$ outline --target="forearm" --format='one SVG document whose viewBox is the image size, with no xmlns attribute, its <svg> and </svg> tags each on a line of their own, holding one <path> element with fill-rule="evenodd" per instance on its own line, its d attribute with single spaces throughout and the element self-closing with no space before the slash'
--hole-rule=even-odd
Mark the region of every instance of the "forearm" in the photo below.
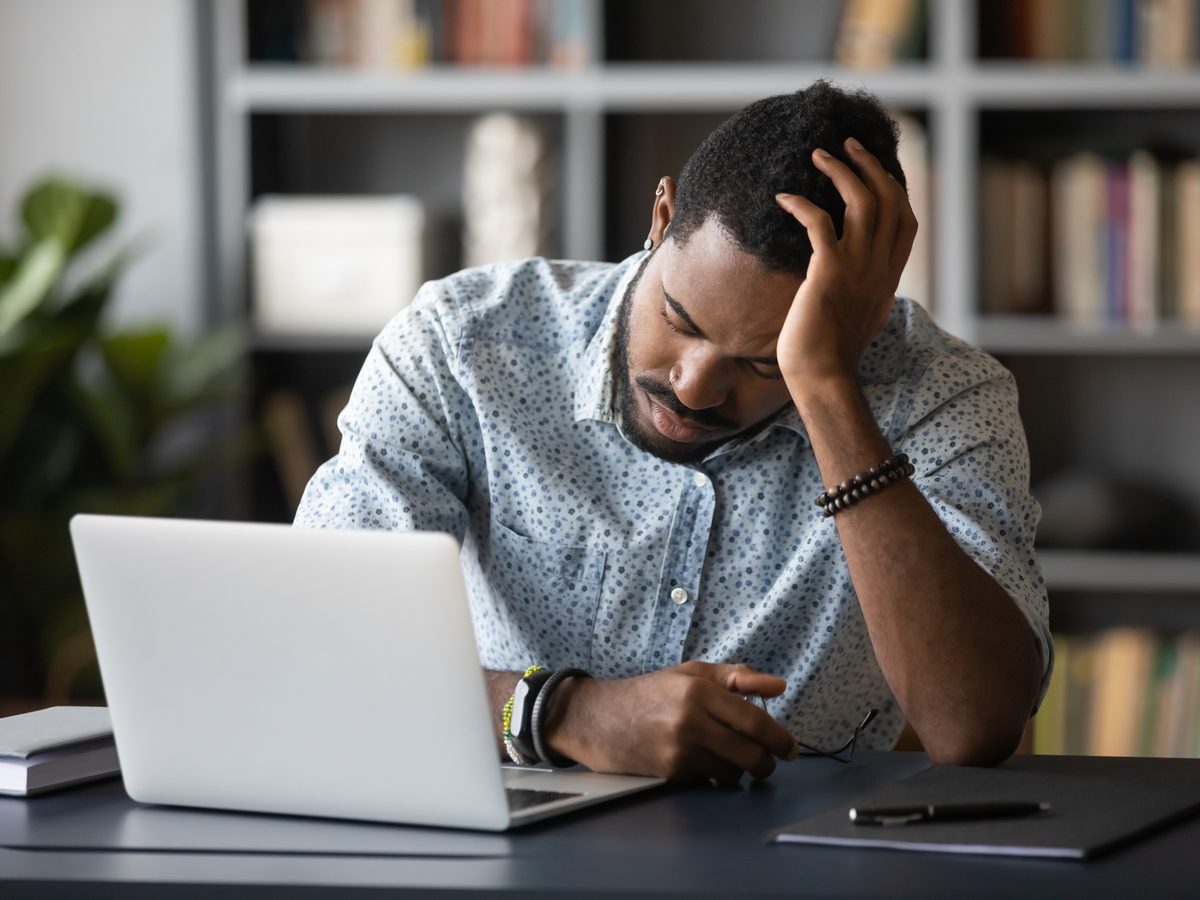
<svg viewBox="0 0 1200 900">
<path fill-rule="evenodd" d="M 881 670 L 905 714 L 935 761 L 986 764 L 1002 760 L 1016 748 L 1039 688 L 1040 658 L 1032 631 L 1011 597 L 984 571 L 964 553 L 914 485 L 906 479 L 836 514 L 835 521 L 850 573 Z M 819 388 L 794 391 L 825 485 L 836 485 L 892 455 L 856 382 L 833 379 Z"/>
</svg>

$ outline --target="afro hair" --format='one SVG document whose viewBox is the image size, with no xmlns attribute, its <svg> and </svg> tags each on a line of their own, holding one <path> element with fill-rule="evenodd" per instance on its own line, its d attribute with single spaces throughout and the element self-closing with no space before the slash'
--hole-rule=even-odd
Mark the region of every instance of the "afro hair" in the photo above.
<svg viewBox="0 0 1200 900">
<path fill-rule="evenodd" d="M 812 164 L 812 152 L 819 147 L 850 164 L 842 142 L 851 136 L 859 140 L 901 185 L 907 185 L 897 157 L 899 126 L 875 97 L 864 91 L 847 91 L 821 79 L 808 87 L 791 94 L 768 97 L 748 105 L 718 127 L 694 152 L 680 174 L 669 236 L 681 246 L 711 215 L 741 249 L 756 257 L 768 268 L 804 276 L 813 250 L 805 229 L 773 200 L 775 193 L 784 192 L 803 196 L 828 212 L 840 237 L 846 206 L 832 181 Z"/>
</svg>

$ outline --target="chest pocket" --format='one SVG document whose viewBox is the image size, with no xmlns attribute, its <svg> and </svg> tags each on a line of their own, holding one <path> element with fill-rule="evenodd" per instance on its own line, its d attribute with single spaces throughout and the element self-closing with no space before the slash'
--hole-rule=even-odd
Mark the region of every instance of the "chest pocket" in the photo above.
<svg viewBox="0 0 1200 900">
<path fill-rule="evenodd" d="M 557 545 L 524 536 L 494 520 L 491 529 L 491 563 L 488 576 L 499 606 L 504 610 L 513 644 L 525 647 L 531 656 L 526 664 L 536 663 L 555 668 L 570 666 L 589 667 L 596 614 L 607 554 L 580 547 Z"/>
</svg>

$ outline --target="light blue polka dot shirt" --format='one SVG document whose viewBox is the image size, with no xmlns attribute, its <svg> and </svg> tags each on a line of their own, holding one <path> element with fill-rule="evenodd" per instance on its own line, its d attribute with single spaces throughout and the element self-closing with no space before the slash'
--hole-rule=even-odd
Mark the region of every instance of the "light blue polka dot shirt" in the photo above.
<svg viewBox="0 0 1200 900">
<path fill-rule="evenodd" d="M 615 264 L 534 259 L 467 270 L 423 286 L 414 301 L 377 336 L 340 419 L 341 450 L 312 477 L 295 518 L 300 526 L 445 531 L 459 538 L 481 661 L 490 669 L 579 666 L 605 679 L 637 675 L 686 661 L 741 662 L 788 680 L 786 694 L 768 702 L 768 709 L 802 741 L 819 746 L 840 746 L 872 706 L 881 711 L 858 746 L 890 749 L 904 720 L 877 663 L 834 524 L 813 502 L 823 484 L 800 417 L 790 406 L 754 433 L 724 444 L 694 466 L 663 461 L 628 442 L 619 431 L 613 363 L 620 302 L 644 253 Z M 891 447 L 908 454 L 916 468 L 915 482 L 962 548 L 1005 589 L 1028 619 L 1041 649 L 1046 687 L 1052 660 L 1046 592 L 1032 546 L 1039 510 L 1028 491 L 1028 459 L 1013 377 L 994 359 L 939 330 L 920 306 L 901 299 L 860 365 L 861 387 Z"/>
</svg>

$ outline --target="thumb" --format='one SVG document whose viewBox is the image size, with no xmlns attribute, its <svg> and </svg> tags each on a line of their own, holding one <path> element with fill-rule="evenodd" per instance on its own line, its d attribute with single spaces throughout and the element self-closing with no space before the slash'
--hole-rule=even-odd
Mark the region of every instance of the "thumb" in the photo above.
<svg viewBox="0 0 1200 900">
<path fill-rule="evenodd" d="M 786 687 L 786 681 L 782 678 L 759 672 L 746 664 L 721 664 L 714 667 L 717 671 L 713 673 L 718 681 L 727 691 L 744 694 L 757 694 L 763 697 L 774 697 L 782 694 Z"/>
</svg>

